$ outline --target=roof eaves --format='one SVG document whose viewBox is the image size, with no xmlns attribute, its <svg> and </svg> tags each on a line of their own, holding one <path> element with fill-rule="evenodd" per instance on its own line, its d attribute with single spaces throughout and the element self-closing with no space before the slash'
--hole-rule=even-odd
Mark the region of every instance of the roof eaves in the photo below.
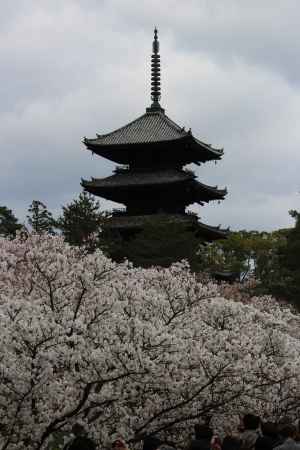
<svg viewBox="0 0 300 450">
<path fill-rule="evenodd" d="M 88 186 L 103 188 L 130 186 L 154 185 L 163 185 L 168 184 L 181 183 L 191 179 L 194 179 L 195 175 L 191 173 L 183 171 L 162 171 L 164 172 L 151 173 L 145 174 L 145 172 L 138 172 L 118 173 L 108 177 L 104 178 L 94 178 L 92 177 L 90 181 L 83 180 L 83 183 Z"/>
<path fill-rule="evenodd" d="M 195 142 L 196 143 L 207 149 L 207 150 L 212 152 L 216 154 L 217 155 L 222 156 L 224 153 L 224 149 L 222 148 L 218 149 L 213 147 L 209 144 L 207 144 L 203 142 L 194 136 L 192 134 L 193 139 Z"/>
<path fill-rule="evenodd" d="M 230 230 L 229 228 L 225 229 L 221 228 L 221 225 L 215 226 L 208 225 L 203 223 L 204 222 L 197 221 L 198 225 L 200 225 L 200 227 L 209 231 L 211 231 L 219 233 L 225 235 L 223 236 L 227 236 L 229 234 Z"/>
<path fill-rule="evenodd" d="M 183 136 L 185 136 L 189 134 L 185 129 L 185 127 L 181 127 L 175 122 L 166 115 L 164 115 L 164 117 L 170 126 L 174 128 L 176 131 L 181 132 Z"/>
<path fill-rule="evenodd" d="M 221 189 L 218 188 L 218 186 L 213 186 L 207 185 L 198 181 L 196 181 L 197 185 L 200 186 L 208 191 L 212 192 L 219 195 L 223 197 L 224 196 L 227 194 L 227 188 Z"/>
</svg>

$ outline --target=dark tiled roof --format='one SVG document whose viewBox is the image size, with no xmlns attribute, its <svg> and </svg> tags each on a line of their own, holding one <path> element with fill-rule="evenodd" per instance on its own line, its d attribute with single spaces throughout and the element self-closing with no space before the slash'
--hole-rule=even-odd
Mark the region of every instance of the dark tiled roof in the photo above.
<svg viewBox="0 0 300 450">
<path fill-rule="evenodd" d="M 84 142 L 96 145 L 120 145 L 129 144 L 146 143 L 166 141 L 170 141 L 182 138 L 189 133 L 180 127 L 161 111 L 156 111 L 154 112 L 148 112 L 126 125 L 110 133 L 102 135 L 97 135 L 97 139 L 85 139 Z"/>
<path fill-rule="evenodd" d="M 229 229 L 222 229 L 219 225 L 218 227 L 210 226 L 199 221 L 197 219 L 194 215 L 186 214 L 154 214 L 152 215 L 128 216 L 127 215 L 121 216 L 113 216 L 106 221 L 105 226 L 112 229 L 140 229 L 147 224 L 149 224 L 158 220 L 161 222 L 168 223 L 172 222 L 181 223 L 190 223 L 198 229 L 200 235 L 202 234 L 208 237 L 209 240 L 219 239 L 223 239 L 227 237 L 229 233 Z"/>
<path fill-rule="evenodd" d="M 118 173 L 109 177 L 101 179 L 92 178 L 91 181 L 82 180 L 82 185 L 85 187 L 113 187 L 146 185 L 161 184 L 166 184 L 180 182 L 185 181 L 190 179 L 194 179 L 194 175 L 190 173 L 175 169 L 169 169 L 167 170 L 159 170 L 148 172 L 140 171 L 129 171 L 125 173 Z"/>
<path fill-rule="evenodd" d="M 86 180 L 82 180 L 82 186 L 87 189 L 91 188 L 96 189 L 110 189 L 134 186 L 147 186 L 171 184 L 191 180 L 193 181 L 192 188 L 197 195 L 204 196 L 203 200 L 206 201 L 214 199 L 223 199 L 227 193 L 227 189 L 220 189 L 216 186 L 210 186 L 199 182 L 195 179 L 195 175 L 191 172 L 187 172 L 175 169 L 159 170 L 150 172 L 140 171 L 130 171 L 123 173 L 118 173 L 112 176 L 100 179 L 94 178 L 88 181 Z"/>
<path fill-rule="evenodd" d="M 196 189 L 199 193 L 203 193 L 201 192 L 205 191 L 208 193 L 214 194 L 216 200 L 217 199 L 224 199 L 227 193 L 227 188 L 221 189 L 218 188 L 218 186 L 210 186 L 202 183 L 196 180 L 194 184 Z"/>
<path fill-rule="evenodd" d="M 207 151 L 210 156 L 208 159 L 219 159 L 223 154 L 223 149 L 216 149 L 194 137 L 190 131 L 185 131 L 185 129 L 179 126 L 166 115 L 163 110 L 153 111 L 150 109 L 146 113 L 128 124 L 110 133 L 101 135 L 97 134 L 97 138 L 93 139 L 84 138 L 83 141 L 88 148 L 97 152 L 96 148 L 109 148 L 112 146 L 126 146 L 134 144 L 145 144 L 174 141 L 185 138 L 191 140 L 196 146 L 200 146 L 201 150 Z"/>
</svg>

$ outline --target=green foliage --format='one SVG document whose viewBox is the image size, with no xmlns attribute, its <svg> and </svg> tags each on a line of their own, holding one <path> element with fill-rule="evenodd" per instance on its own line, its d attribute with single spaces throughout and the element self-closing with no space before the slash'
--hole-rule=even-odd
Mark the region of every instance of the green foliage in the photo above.
<svg viewBox="0 0 300 450">
<path fill-rule="evenodd" d="M 279 259 L 281 271 L 281 286 L 280 294 L 282 295 L 291 302 L 300 310 L 300 214 L 296 211 L 290 211 L 290 215 L 295 218 L 295 226 L 288 232 L 286 240 L 286 245 L 282 247 L 279 255 L 280 259 Z"/>
<path fill-rule="evenodd" d="M 184 259 L 188 261 L 193 270 L 197 270 L 200 266 L 200 257 L 198 252 L 201 242 L 193 230 L 187 228 L 186 224 L 174 223 L 152 218 L 149 222 L 145 223 L 142 230 L 134 235 L 125 239 L 116 233 L 114 236 L 107 234 L 105 240 L 107 253 L 115 260 L 120 261 L 125 258 L 132 262 L 135 266 L 144 267 L 158 266 L 167 267 L 173 263 Z"/>
<path fill-rule="evenodd" d="M 3 237 L 13 238 L 16 236 L 16 232 L 21 229 L 22 229 L 22 225 L 18 223 L 18 219 L 16 218 L 11 210 L 4 206 L 0 206 L 0 236 Z"/>
<path fill-rule="evenodd" d="M 286 230 L 280 230 L 269 233 L 261 233 L 261 239 L 254 242 L 254 253 L 255 257 L 254 262 L 255 263 L 254 270 L 254 275 L 260 284 L 260 288 L 258 293 L 264 293 L 278 295 L 280 290 L 281 280 L 280 253 L 286 244 Z"/>
<path fill-rule="evenodd" d="M 49 212 L 46 206 L 42 202 L 37 200 L 33 200 L 33 201 L 28 209 L 28 214 L 27 216 L 28 222 L 34 232 L 41 234 L 43 233 L 54 234 L 55 221 L 53 217 L 51 212 Z"/>
<path fill-rule="evenodd" d="M 99 202 L 95 200 L 93 196 L 84 191 L 79 195 L 78 199 L 73 200 L 71 203 L 63 207 L 63 211 L 57 222 L 57 226 L 62 232 L 67 242 L 73 245 L 81 246 L 82 245 L 92 246 L 93 238 L 95 234 L 99 233 L 100 227 L 103 221 L 104 215 L 100 211 L 100 207 Z"/>
<path fill-rule="evenodd" d="M 237 233 L 231 233 L 226 240 L 217 241 L 208 245 L 206 251 L 204 249 L 203 269 L 212 272 L 221 271 L 227 271 L 247 275 L 251 268 L 251 246 L 244 232 L 239 232 Z"/>
<path fill-rule="evenodd" d="M 250 275 L 254 276 L 258 282 L 260 290 L 265 293 L 270 292 L 279 281 L 279 251 L 285 244 L 286 237 L 284 231 L 270 232 L 272 233 L 253 231 L 241 231 L 237 232 L 233 232 L 229 235 L 228 239 L 215 242 L 209 245 L 203 254 L 203 270 L 214 272 L 218 271 L 223 272 L 227 271 L 240 274 L 241 282 Z"/>
</svg>

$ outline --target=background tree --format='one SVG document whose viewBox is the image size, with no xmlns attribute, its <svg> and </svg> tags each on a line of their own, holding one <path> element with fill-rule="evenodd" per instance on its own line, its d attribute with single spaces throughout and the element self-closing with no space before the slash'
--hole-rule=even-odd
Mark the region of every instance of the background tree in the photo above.
<svg viewBox="0 0 300 450">
<path fill-rule="evenodd" d="M 277 289 L 278 293 L 292 303 L 300 310 L 300 213 L 296 211 L 290 211 L 290 215 L 295 219 L 295 226 L 287 233 L 286 240 L 286 245 L 281 247 L 279 256 L 280 274 L 280 284 Z"/>
<path fill-rule="evenodd" d="M 28 209 L 28 214 L 27 216 L 28 222 L 31 227 L 33 231 L 39 234 L 45 233 L 54 234 L 55 221 L 53 217 L 51 212 L 49 212 L 45 204 L 37 200 L 33 200 L 33 201 Z"/>
<path fill-rule="evenodd" d="M 5 206 L 0 206 L 0 236 L 3 237 L 13 238 L 16 236 L 16 232 L 21 229 L 22 229 L 22 225 L 18 223 L 18 219 L 14 216 L 13 212 Z"/>
<path fill-rule="evenodd" d="M 239 274 L 242 280 L 251 271 L 251 259 L 252 255 L 251 248 L 249 245 L 249 241 L 243 232 L 231 232 L 226 240 L 216 241 L 203 248 L 203 270 L 213 273 L 214 272 L 226 272 L 226 271 Z"/>
<path fill-rule="evenodd" d="M 274 292 L 275 287 L 278 283 L 280 275 L 279 256 L 280 249 L 285 245 L 286 239 L 286 230 L 279 230 L 274 232 L 242 231 L 229 233 L 228 239 L 215 242 L 205 248 L 203 254 L 203 269 L 210 272 L 223 271 L 227 271 L 240 274 L 241 283 L 251 277 L 255 277 L 260 293 L 267 293 Z"/>
<path fill-rule="evenodd" d="M 254 276 L 258 283 L 256 287 L 256 292 L 260 294 L 273 294 L 277 296 L 281 292 L 282 277 L 282 273 L 280 261 L 280 254 L 285 247 L 288 233 L 288 229 L 282 229 L 276 231 L 259 233 L 258 238 L 253 240 L 254 268 Z"/>
<path fill-rule="evenodd" d="M 100 206 L 99 202 L 95 200 L 93 196 L 84 191 L 79 196 L 79 197 L 63 208 L 62 214 L 57 221 L 57 227 L 61 230 L 64 237 L 68 243 L 79 246 L 84 244 L 90 246 L 94 246 L 94 235 L 100 233 L 100 228 L 104 218 L 104 213 L 100 212 Z"/>
</svg>

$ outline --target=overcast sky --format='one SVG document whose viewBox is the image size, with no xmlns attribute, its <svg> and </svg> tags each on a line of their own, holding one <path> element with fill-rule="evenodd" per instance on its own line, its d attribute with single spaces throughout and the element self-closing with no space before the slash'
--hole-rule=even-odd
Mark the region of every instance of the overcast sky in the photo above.
<svg viewBox="0 0 300 450">
<path fill-rule="evenodd" d="M 150 104 L 150 60 L 154 26 L 158 26 L 162 65 L 162 104 L 168 116 L 182 126 L 190 128 L 196 137 L 217 147 L 224 147 L 224 158 L 216 164 L 210 163 L 195 169 L 200 181 L 228 189 L 228 197 L 220 204 L 212 203 L 202 208 L 192 206 L 206 223 L 239 229 L 271 230 L 293 225 L 287 210 L 299 208 L 300 126 L 300 0 L 67 0 L 15 0 L 10 2 L 3 0 L 1 4 L 0 29 L 1 80 L 0 87 L 0 204 L 10 207 L 21 220 L 25 217 L 27 208 L 33 199 L 42 201 L 57 215 L 61 207 L 79 194 L 81 178 L 110 176 L 114 165 L 86 151 L 81 142 L 83 136 L 94 137 L 96 133 L 108 133 L 141 115 Z M 112 205 L 102 202 L 104 208 Z"/>
</svg>

